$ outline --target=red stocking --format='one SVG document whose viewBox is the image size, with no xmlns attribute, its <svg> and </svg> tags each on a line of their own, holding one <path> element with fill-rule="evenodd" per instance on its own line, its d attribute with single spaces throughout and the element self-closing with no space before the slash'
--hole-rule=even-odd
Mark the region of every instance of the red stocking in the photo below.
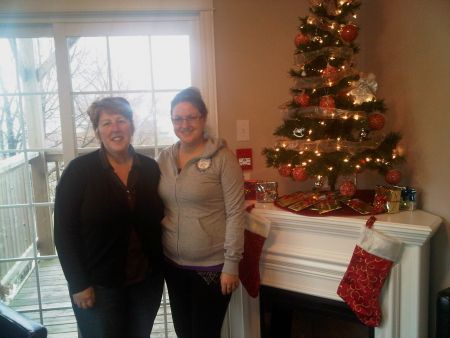
<svg viewBox="0 0 450 338">
<path fill-rule="evenodd" d="M 242 283 L 249 295 L 255 298 L 258 296 L 260 283 L 259 263 L 262 249 L 270 228 L 270 221 L 263 217 L 250 214 L 248 213 L 247 224 L 245 231 L 244 252 L 243 257 L 239 265 L 239 277 Z"/>
<path fill-rule="evenodd" d="M 393 264 L 399 256 L 402 244 L 397 240 L 387 236 L 371 228 L 376 218 L 372 216 L 368 221 L 359 240 L 354 250 L 351 260 L 338 288 L 337 293 L 349 306 L 363 324 L 372 327 L 376 327 L 380 325 L 381 319 L 381 309 L 379 303 L 379 295 Z"/>
</svg>

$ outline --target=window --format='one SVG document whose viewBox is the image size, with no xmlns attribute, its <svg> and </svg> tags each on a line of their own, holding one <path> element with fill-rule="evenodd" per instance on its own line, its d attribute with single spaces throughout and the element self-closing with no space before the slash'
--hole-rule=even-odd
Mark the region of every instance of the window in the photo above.
<svg viewBox="0 0 450 338">
<path fill-rule="evenodd" d="M 71 309 L 64 278 L 59 268 L 52 237 L 52 221 L 54 189 L 66 162 L 80 154 L 99 146 L 85 112 L 87 107 L 94 99 L 106 96 L 123 96 L 129 100 L 134 110 L 135 132 L 133 143 L 137 150 L 151 156 L 157 156 L 159 150 L 175 141 L 170 119 L 170 101 L 179 90 L 192 85 L 200 88 L 210 109 L 209 123 L 211 131 L 216 132 L 215 92 L 210 11 L 191 10 L 186 12 L 115 14 L 74 16 L 63 15 L 45 20 L 41 18 L 12 19 L 10 24 L 0 24 L 0 112 L 0 299 L 32 318 L 39 320 L 49 329 L 50 337 L 77 337 L 76 328 Z M 160 320 L 156 320 L 154 330 L 159 337 L 169 337 L 168 310 L 163 300 Z"/>
<path fill-rule="evenodd" d="M 78 148 L 97 146 L 97 141 L 85 113 L 87 107 L 92 101 L 100 96 L 113 95 L 127 97 L 134 109 L 135 126 L 134 145 L 156 149 L 172 144 L 175 140 L 170 121 L 170 101 L 177 91 L 192 84 L 191 65 L 191 52 L 194 29 L 192 20 L 184 18 L 176 23 L 161 21 L 146 23 L 115 23 L 113 30 L 110 23 L 94 24 L 71 24 L 66 27 L 66 34 L 70 35 L 66 40 L 69 61 L 76 139 Z"/>
</svg>

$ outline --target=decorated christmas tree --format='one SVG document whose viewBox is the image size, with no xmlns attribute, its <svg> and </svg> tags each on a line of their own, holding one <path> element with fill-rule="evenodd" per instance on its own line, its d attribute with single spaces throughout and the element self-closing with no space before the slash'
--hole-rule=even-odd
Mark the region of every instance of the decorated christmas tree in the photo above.
<svg viewBox="0 0 450 338">
<path fill-rule="evenodd" d="M 290 71 L 290 76 L 295 80 L 291 90 L 292 98 L 281 106 L 284 113 L 284 123 L 273 132 L 279 138 L 273 148 L 265 148 L 263 152 L 267 161 L 267 166 L 278 168 L 280 175 L 292 178 L 297 181 L 304 181 L 309 178 L 313 179 L 317 188 L 322 188 L 325 178 L 331 190 L 335 190 L 337 178 L 341 176 L 351 176 L 369 169 L 376 170 L 383 175 L 388 183 L 395 184 L 400 181 L 401 174 L 394 166 L 404 159 L 397 153 L 396 148 L 401 136 L 393 132 L 386 134 L 382 132 L 385 122 L 386 104 L 375 96 L 377 85 L 374 74 L 361 74 L 355 67 L 355 56 L 359 50 L 355 42 L 359 29 L 356 23 L 356 12 L 360 6 L 360 0 L 311 0 L 310 15 L 301 18 L 295 41 L 294 65 Z"/>
</svg>

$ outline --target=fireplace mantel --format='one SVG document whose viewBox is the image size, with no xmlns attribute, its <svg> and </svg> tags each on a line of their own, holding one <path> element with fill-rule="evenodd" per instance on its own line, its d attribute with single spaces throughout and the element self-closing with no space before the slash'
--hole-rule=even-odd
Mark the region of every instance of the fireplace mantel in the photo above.
<svg viewBox="0 0 450 338">
<path fill-rule="evenodd" d="M 257 203 L 252 213 L 266 217 L 270 221 L 271 229 L 263 249 L 260 265 L 262 284 L 273 287 L 334 300 L 342 301 L 336 293 L 337 288 L 350 260 L 357 238 L 368 217 L 369 216 L 340 217 L 316 217 L 302 216 L 282 210 L 272 204 L 264 203 Z M 429 240 L 441 223 L 441 218 L 420 210 L 378 215 L 374 227 L 389 236 L 395 237 L 404 243 L 400 260 L 394 265 L 380 297 L 383 317 L 381 326 L 375 329 L 375 338 L 427 338 L 428 323 Z M 228 337 L 260 338 L 259 315 L 259 301 L 250 297 L 241 286 L 234 294 L 231 301 L 228 317 Z"/>
</svg>

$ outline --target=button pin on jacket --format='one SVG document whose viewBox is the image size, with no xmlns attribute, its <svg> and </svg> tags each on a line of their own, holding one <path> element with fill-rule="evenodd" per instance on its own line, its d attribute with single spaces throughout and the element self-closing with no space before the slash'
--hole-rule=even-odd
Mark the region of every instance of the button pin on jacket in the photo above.
<svg viewBox="0 0 450 338">
<path fill-rule="evenodd" d="M 211 165 L 211 159 L 209 158 L 201 158 L 197 163 L 197 168 L 201 171 L 206 171 Z"/>
</svg>

